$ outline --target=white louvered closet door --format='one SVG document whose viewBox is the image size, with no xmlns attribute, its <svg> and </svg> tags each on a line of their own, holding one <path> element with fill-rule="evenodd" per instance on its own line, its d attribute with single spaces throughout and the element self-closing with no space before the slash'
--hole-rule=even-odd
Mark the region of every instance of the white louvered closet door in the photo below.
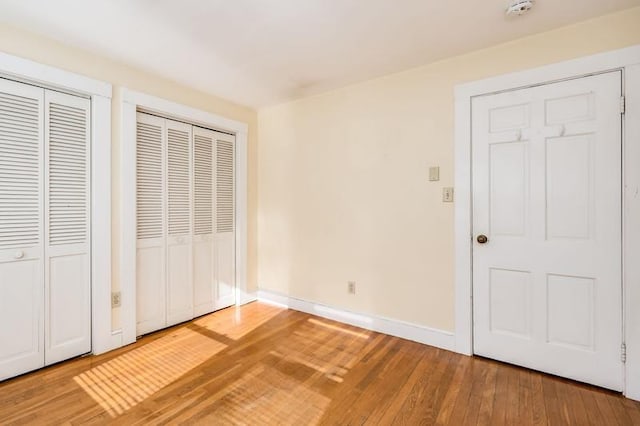
<svg viewBox="0 0 640 426">
<path fill-rule="evenodd" d="M 211 312 L 215 309 L 214 296 L 214 286 L 215 278 L 214 271 L 213 208 L 213 174 L 214 170 L 213 155 L 215 132 L 194 126 L 193 131 L 193 157 L 194 181 L 193 185 L 194 209 L 193 271 L 194 287 L 194 316 L 200 316 Z"/>
<path fill-rule="evenodd" d="M 43 239 L 43 162 L 42 145 L 44 90 L 35 87 L 0 79 L 0 380 L 44 366 L 44 335 L 43 316 L 44 312 Z"/>
<path fill-rule="evenodd" d="M 136 277 L 137 287 L 136 301 L 137 323 L 137 334 L 142 335 L 166 326 L 166 296 L 165 237 L 166 231 L 164 210 L 166 189 L 164 176 L 165 164 L 165 120 L 151 115 L 138 113 L 137 118 L 136 174 L 137 202 L 136 208 L 137 230 Z"/>
<path fill-rule="evenodd" d="M 235 304 L 235 183 L 234 179 L 235 149 L 235 136 L 216 132 L 215 151 L 215 271 L 216 278 L 215 291 L 215 309 L 221 309 Z"/>
<path fill-rule="evenodd" d="M 192 174 L 191 167 L 192 162 L 191 153 L 192 126 L 181 122 L 166 120 L 167 146 L 167 224 L 167 326 L 193 319 L 193 279 L 192 247 L 191 178 Z"/>
<path fill-rule="evenodd" d="M 45 234 L 47 238 L 45 245 L 45 363 L 50 364 L 91 351 L 91 291 L 90 256 L 90 100 L 53 91 L 45 91 Z"/>
</svg>

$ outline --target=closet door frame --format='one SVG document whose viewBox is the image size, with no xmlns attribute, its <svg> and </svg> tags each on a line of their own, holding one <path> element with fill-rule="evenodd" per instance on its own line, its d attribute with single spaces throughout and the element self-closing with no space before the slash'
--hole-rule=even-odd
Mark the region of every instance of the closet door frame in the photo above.
<svg viewBox="0 0 640 426">
<path fill-rule="evenodd" d="M 89 98 L 91 105 L 91 193 L 101 195 L 92 197 L 90 205 L 91 215 L 91 313 L 92 319 L 91 330 L 92 352 L 96 354 L 105 352 L 122 346 L 121 334 L 112 330 L 111 294 L 112 290 L 111 274 L 111 108 L 112 88 L 111 84 L 51 66 L 0 52 L 0 77 L 41 87 Z"/>
<path fill-rule="evenodd" d="M 248 303 L 257 299 L 255 289 L 248 293 L 247 286 L 247 156 L 248 124 L 135 91 L 122 88 L 121 105 L 121 135 L 120 170 L 121 183 L 120 190 L 121 197 L 120 270 L 120 282 L 122 298 L 122 305 L 120 312 L 123 345 L 136 342 L 136 242 L 135 238 L 136 222 L 135 200 L 136 192 L 135 186 L 129 183 L 135 182 L 136 170 L 136 118 L 138 110 L 236 135 L 235 180 L 235 258 L 236 262 L 235 279 L 236 306 Z"/>
</svg>

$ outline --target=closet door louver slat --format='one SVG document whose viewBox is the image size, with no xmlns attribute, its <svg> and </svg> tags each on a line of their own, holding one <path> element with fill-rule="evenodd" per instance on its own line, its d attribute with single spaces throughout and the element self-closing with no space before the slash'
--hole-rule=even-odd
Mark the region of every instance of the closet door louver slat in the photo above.
<svg viewBox="0 0 640 426">
<path fill-rule="evenodd" d="M 169 127 L 167 132 L 168 148 L 168 231 L 169 235 L 186 235 L 190 233 L 190 153 L 189 133 Z"/>
<path fill-rule="evenodd" d="M 216 278 L 215 293 L 215 300 L 216 310 L 235 304 L 235 230 L 234 215 L 235 211 L 234 186 L 234 163 L 235 137 L 227 134 L 216 133 L 215 146 L 215 260 L 215 274 Z"/>
<path fill-rule="evenodd" d="M 163 174 L 162 147 L 162 127 L 138 121 L 137 128 L 137 239 L 159 238 L 163 236 L 163 204 L 162 200 L 163 190 L 162 178 Z"/>
<path fill-rule="evenodd" d="M 49 110 L 48 119 L 49 136 L 48 151 L 49 183 L 48 189 L 49 195 L 49 242 L 51 246 L 64 244 L 83 243 L 87 241 L 87 225 L 88 221 L 87 212 L 88 205 L 87 158 L 87 113 L 86 109 L 67 106 L 51 102 L 48 106 Z"/>
<path fill-rule="evenodd" d="M 234 149 L 233 142 L 226 140 L 218 139 L 216 143 L 216 233 L 234 232 Z"/>
<path fill-rule="evenodd" d="M 194 139 L 194 223 L 196 235 L 205 235 L 212 234 L 213 228 L 213 138 L 195 134 Z"/>
<path fill-rule="evenodd" d="M 34 247 L 40 243 L 40 217 L 41 195 L 40 190 L 41 168 L 40 148 L 41 140 L 41 99 L 0 92 L 0 249 Z"/>
</svg>

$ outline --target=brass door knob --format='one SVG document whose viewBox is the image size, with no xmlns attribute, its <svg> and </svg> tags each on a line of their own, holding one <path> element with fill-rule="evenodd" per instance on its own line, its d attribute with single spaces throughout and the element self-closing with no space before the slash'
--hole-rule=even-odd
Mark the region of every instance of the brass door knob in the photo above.
<svg viewBox="0 0 640 426">
<path fill-rule="evenodd" d="M 481 234 L 477 236 L 477 242 L 481 244 L 484 244 L 488 242 L 488 239 L 486 235 Z"/>
</svg>

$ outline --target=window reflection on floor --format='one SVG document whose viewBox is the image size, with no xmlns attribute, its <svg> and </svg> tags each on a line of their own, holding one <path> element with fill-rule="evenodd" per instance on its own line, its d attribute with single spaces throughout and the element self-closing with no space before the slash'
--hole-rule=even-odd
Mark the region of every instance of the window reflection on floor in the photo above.
<svg viewBox="0 0 640 426">
<path fill-rule="evenodd" d="M 193 409 L 198 415 L 189 414 L 188 420 L 196 422 L 200 421 L 204 424 L 246 424 L 250 418 L 250 424 L 295 425 L 309 425 L 318 423 L 330 402 L 330 399 L 310 389 L 304 384 L 273 367 L 261 363 L 247 370 L 240 378 L 203 401 Z M 175 418 L 178 422 L 187 419 Z"/>
<path fill-rule="evenodd" d="M 379 339 L 372 339 L 373 333 L 320 318 L 308 318 L 287 329 L 288 337 L 269 348 L 252 364 L 233 362 L 235 352 L 244 348 L 247 340 L 254 342 L 251 332 L 265 333 L 272 326 L 268 322 L 284 312 L 283 308 L 256 304 L 239 309 L 232 308 L 185 323 L 167 334 L 74 377 L 74 381 L 113 418 L 124 414 L 153 395 L 157 399 L 160 391 L 173 383 L 207 361 L 212 362 L 195 371 L 204 371 L 222 362 L 226 370 L 218 371 L 212 378 L 200 383 L 201 374 L 189 378 L 200 382 L 193 392 L 187 391 L 171 402 L 171 410 L 154 413 L 154 421 L 213 421 L 217 424 L 239 424 L 251 417 L 256 423 L 273 424 L 317 424 L 332 401 L 320 391 L 323 382 L 328 386 L 341 386 L 347 375 Z"/>
<path fill-rule="evenodd" d="M 182 327 L 173 332 L 139 348 L 115 358 L 74 377 L 74 381 L 104 409 L 113 417 L 123 413 L 205 361 L 225 348 L 224 344 L 189 329 Z"/>
</svg>

